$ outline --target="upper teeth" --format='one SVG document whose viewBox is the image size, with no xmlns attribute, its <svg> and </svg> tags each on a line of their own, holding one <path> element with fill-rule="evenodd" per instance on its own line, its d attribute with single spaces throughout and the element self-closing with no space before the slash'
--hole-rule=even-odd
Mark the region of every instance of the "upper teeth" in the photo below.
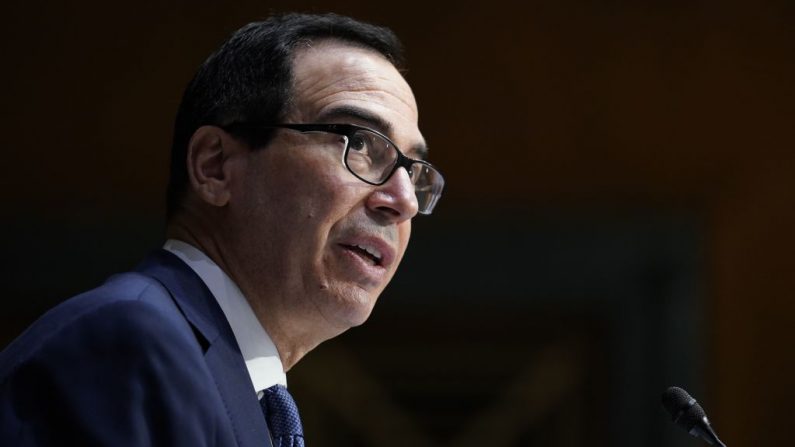
<svg viewBox="0 0 795 447">
<path fill-rule="evenodd" d="M 381 252 L 376 249 L 372 247 L 365 246 L 356 244 L 355 246 L 365 251 L 372 256 L 379 260 L 381 259 Z"/>
</svg>

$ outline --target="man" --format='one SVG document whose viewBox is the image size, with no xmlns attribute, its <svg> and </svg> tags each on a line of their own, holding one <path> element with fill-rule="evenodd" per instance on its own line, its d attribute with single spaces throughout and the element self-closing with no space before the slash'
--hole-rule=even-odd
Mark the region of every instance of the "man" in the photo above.
<svg viewBox="0 0 795 447">
<path fill-rule="evenodd" d="M 115 276 L 99 288 L 70 299 L 42 317 L 0 355 L 0 445 L 109 445 L 220 446 L 305 445 L 295 405 L 286 390 L 285 373 L 316 345 L 364 322 L 399 264 L 408 243 L 412 217 L 431 212 L 444 187 L 441 175 L 422 159 L 427 151 L 417 123 L 417 109 L 413 94 L 398 70 L 402 63 L 399 44 L 391 31 L 335 15 L 316 16 L 291 14 L 244 26 L 204 63 L 186 90 L 176 120 L 168 198 L 168 241 L 133 272 Z"/>
</svg>

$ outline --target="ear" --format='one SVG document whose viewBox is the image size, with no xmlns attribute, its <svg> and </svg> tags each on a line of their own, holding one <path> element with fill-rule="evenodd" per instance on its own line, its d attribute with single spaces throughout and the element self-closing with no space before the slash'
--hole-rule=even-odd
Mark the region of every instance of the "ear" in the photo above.
<svg viewBox="0 0 795 447">
<path fill-rule="evenodd" d="M 241 144 L 220 128 L 215 126 L 202 126 L 196 130 L 192 136 L 188 145 L 187 164 L 189 180 L 193 191 L 200 200 L 211 205 L 219 207 L 225 206 L 229 202 L 231 195 L 232 160 L 240 153 Z"/>
</svg>

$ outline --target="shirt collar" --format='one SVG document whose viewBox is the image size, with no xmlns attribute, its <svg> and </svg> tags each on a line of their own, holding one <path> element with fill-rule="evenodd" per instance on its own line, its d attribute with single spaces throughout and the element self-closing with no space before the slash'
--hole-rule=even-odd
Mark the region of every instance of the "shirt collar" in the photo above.
<svg viewBox="0 0 795 447">
<path fill-rule="evenodd" d="M 185 242 L 169 238 L 162 247 L 177 256 L 191 268 L 203 281 L 217 301 L 231 327 L 242 354 L 255 391 L 259 394 L 263 390 L 277 384 L 286 385 L 286 375 L 275 345 L 255 315 L 248 302 L 232 279 L 213 261 L 199 249 Z"/>
</svg>

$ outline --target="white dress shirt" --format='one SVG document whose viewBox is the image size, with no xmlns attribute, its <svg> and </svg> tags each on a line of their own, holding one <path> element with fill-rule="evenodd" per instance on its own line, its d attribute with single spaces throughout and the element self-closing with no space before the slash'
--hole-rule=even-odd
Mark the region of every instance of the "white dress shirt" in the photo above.
<svg viewBox="0 0 795 447">
<path fill-rule="evenodd" d="M 277 384 L 286 385 L 286 375 L 276 347 L 256 317 L 248 302 L 238 287 L 221 268 L 199 249 L 185 242 L 169 238 L 162 247 L 182 259 L 203 281 L 217 301 L 231 327 L 242 354 L 255 391 L 260 398 L 263 390 Z"/>
</svg>

